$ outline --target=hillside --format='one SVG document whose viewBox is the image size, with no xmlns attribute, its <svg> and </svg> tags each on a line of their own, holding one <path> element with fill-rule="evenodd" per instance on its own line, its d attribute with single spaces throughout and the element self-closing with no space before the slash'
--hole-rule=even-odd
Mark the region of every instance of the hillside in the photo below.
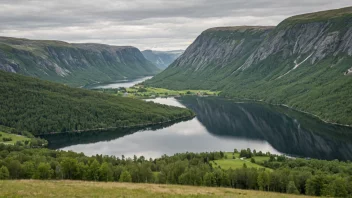
<svg viewBox="0 0 352 198">
<path fill-rule="evenodd" d="M 150 62 L 146 60 L 142 54 L 137 48 L 128 46 L 112 46 L 100 44 L 72 44 L 60 41 L 44 41 L 23 39 L 4 37 L 0 37 L 0 70 L 36 77 L 47 80 L 63 83 L 74 86 L 82 86 L 90 83 L 112 81 L 127 78 L 134 78 L 149 75 L 154 75 L 160 70 Z"/>
<path fill-rule="evenodd" d="M 11 197 L 60 197 L 141 197 L 148 197 L 152 198 L 165 197 L 171 197 L 175 198 L 190 197 L 206 198 L 215 197 L 254 197 L 258 198 L 262 197 L 275 198 L 283 198 L 306 197 L 301 195 L 292 195 L 267 192 L 253 191 L 234 189 L 215 188 L 172 185 L 150 184 L 140 184 L 103 182 L 66 181 L 51 181 L 29 180 L 18 180 L 14 181 L 0 181 L 0 186 L 3 190 L 0 192 L 0 196 Z"/>
<path fill-rule="evenodd" d="M 314 114 L 324 120 L 341 124 L 352 124 L 352 78 L 351 74 L 352 68 L 352 7 L 308 14 L 291 17 L 283 21 L 276 28 L 262 28 L 234 27 L 210 29 L 202 33 L 183 55 L 164 71 L 146 83 L 147 85 L 172 89 L 210 89 L 222 91 L 223 96 L 235 98 L 246 98 L 265 101 L 271 103 L 285 104 L 296 109 Z"/>
<path fill-rule="evenodd" d="M 180 56 L 181 56 L 184 51 L 183 50 L 165 51 L 143 50 L 142 53 L 146 59 L 150 61 L 160 69 L 165 69 Z"/>
<path fill-rule="evenodd" d="M 151 103 L 135 99 L 119 97 L 101 93 L 70 87 L 63 85 L 7 72 L 0 71 L 0 125 L 14 128 L 20 131 L 28 131 L 36 135 L 51 132 L 62 132 L 101 128 L 138 126 L 171 121 L 183 117 L 187 117 L 195 115 L 190 110 Z"/>
<path fill-rule="evenodd" d="M 232 73 L 234 68 L 239 67 L 259 45 L 272 29 L 272 27 L 260 27 L 245 26 L 241 27 L 234 27 L 212 28 L 205 31 L 189 46 L 180 58 L 179 58 L 166 69 L 147 83 L 148 85 L 173 89 L 192 89 L 196 87 L 207 87 L 207 89 L 214 88 L 220 89 L 219 81 L 227 77 Z"/>
</svg>

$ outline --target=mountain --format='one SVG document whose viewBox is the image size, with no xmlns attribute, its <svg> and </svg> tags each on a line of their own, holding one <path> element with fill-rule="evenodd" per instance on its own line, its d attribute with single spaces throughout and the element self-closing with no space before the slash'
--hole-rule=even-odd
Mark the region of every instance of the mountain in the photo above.
<svg viewBox="0 0 352 198">
<path fill-rule="evenodd" d="M 73 88 L 60 84 L 21 75 L 0 71 L 0 125 L 13 128 L 17 131 L 27 131 L 35 135 L 54 132 L 61 132 L 116 127 L 121 128 L 133 126 L 144 126 L 152 124 L 168 122 L 181 118 L 189 117 L 194 115 L 190 110 L 183 108 L 179 108 L 147 102 L 141 100 L 121 97 L 100 93 L 78 88 Z"/>
<path fill-rule="evenodd" d="M 165 51 L 161 51 L 143 50 L 142 53 L 146 59 L 150 61 L 160 69 L 164 69 L 166 68 L 174 61 L 180 56 L 181 56 L 184 51 L 184 50 Z"/>
<path fill-rule="evenodd" d="M 158 87 L 165 87 L 171 89 L 208 89 L 221 90 L 224 97 L 260 100 L 276 104 L 285 104 L 295 109 L 311 113 L 326 121 L 342 124 L 352 124 L 352 69 L 352 7 L 339 9 L 319 12 L 290 17 L 282 22 L 276 27 L 233 27 L 209 29 L 201 34 L 192 45 L 188 47 L 184 54 L 164 71 L 147 82 L 146 85 Z"/>
<path fill-rule="evenodd" d="M 161 85 L 170 89 L 178 89 L 199 88 L 208 89 L 219 86 L 218 82 L 222 79 L 227 77 L 229 73 L 233 72 L 234 68 L 239 67 L 254 51 L 260 44 L 268 34 L 272 31 L 273 27 L 247 26 L 240 27 L 224 27 L 212 28 L 205 31 L 188 47 L 181 57 L 180 57 L 165 70 L 148 82 L 150 85 L 157 86 Z"/>
<path fill-rule="evenodd" d="M 114 46 L 99 44 L 72 44 L 60 41 L 44 41 L 23 39 L 4 37 L 0 37 L 0 70 L 36 77 L 43 79 L 67 84 L 73 86 L 80 86 L 97 82 L 102 82 L 153 75 L 160 70 L 150 62 L 144 58 L 142 54 L 137 48 L 128 46 Z"/>
</svg>

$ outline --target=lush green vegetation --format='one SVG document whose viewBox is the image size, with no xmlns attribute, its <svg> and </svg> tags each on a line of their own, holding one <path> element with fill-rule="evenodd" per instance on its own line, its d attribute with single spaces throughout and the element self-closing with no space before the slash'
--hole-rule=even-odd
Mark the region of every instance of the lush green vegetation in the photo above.
<svg viewBox="0 0 352 198">
<path fill-rule="evenodd" d="M 33 134 L 38 134 L 54 132 L 61 132 L 116 127 L 126 127 L 147 125 L 166 122 L 185 117 L 189 117 L 195 115 L 190 110 L 151 103 L 129 98 L 117 97 L 109 95 L 76 88 L 72 88 L 62 85 L 23 76 L 0 71 L 0 78 L 2 81 L 0 84 L 0 125 L 11 127 L 18 131 L 27 131 Z"/>
<path fill-rule="evenodd" d="M 244 166 L 248 168 L 254 168 L 258 169 L 265 168 L 265 167 L 261 165 L 259 165 L 264 163 L 264 161 L 269 161 L 270 157 L 267 155 L 260 153 L 256 155 L 247 155 L 243 153 L 247 151 L 241 150 L 242 154 L 236 151 L 234 152 L 227 152 L 224 154 L 224 158 L 217 160 L 211 161 L 212 165 L 215 167 L 217 166 L 221 168 L 226 170 L 231 169 L 236 169 L 244 167 Z M 267 169 L 270 170 L 272 169 Z"/>
<path fill-rule="evenodd" d="M 339 46 L 348 43 L 344 38 L 350 38 L 350 31 L 352 15 L 352 7 L 341 9 L 308 14 L 292 17 L 285 20 L 258 43 L 258 38 L 253 34 L 239 35 L 235 30 L 219 31 L 210 31 L 202 33 L 181 58 L 155 77 L 144 83 L 149 86 L 178 90 L 191 89 L 215 90 L 222 91 L 220 95 L 231 98 L 235 98 L 259 100 L 274 104 L 284 104 L 298 110 L 311 113 L 328 122 L 352 125 L 352 100 L 351 96 L 352 90 L 352 80 L 351 75 L 345 75 L 347 70 L 351 67 L 352 56 L 348 51 L 339 50 Z M 338 32 L 336 39 L 341 42 L 332 42 L 329 46 L 335 47 L 323 47 L 316 49 L 308 49 L 307 45 L 312 45 L 301 38 L 312 37 L 317 40 L 315 45 L 320 45 L 324 39 Z M 228 43 L 237 43 L 243 40 L 251 39 L 252 45 L 242 47 L 238 54 L 225 53 L 229 49 L 237 50 L 236 45 L 228 46 Z M 223 56 L 211 56 L 216 51 L 225 51 Z M 210 45 L 207 49 L 202 47 L 214 42 L 222 45 Z M 293 70 L 295 63 L 303 62 L 297 69 Z M 319 55 L 319 50 L 324 51 L 324 55 Z M 295 44 L 299 45 L 300 50 L 296 50 Z M 243 50 L 250 54 L 241 54 Z M 307 52 L 299 52 L 304 48 Z M 312 55 L 307 61 L 302 61 Z M 325 32 L 321 36 L 318 32 Z M 346 44 L 346 48 L 351 46 Z M 253 48 L 258 50 L 253 52 Z"/>
<path fill-rule="evenodd" d="M 3 132 L 0 131 L 0 143 L 13 144 L 14 144 L 18 141 L 23 143 L 24 144 L 29 144 L 30 140 L 30 138 L 20 135 L 16 134 L 11 134 Z"/>
<path fill-rule="evenodd" d="M 217 91 L 203 90 L 171 90 L 163 88 L 157 88 L 140 85 L 135 85 L 135 86 L 128 88 L 108 89 L 95 89 L 95 91 L 121 96 L 133 98 L 148 98 L 165 97 L 174 96 L 193 95 L 206 96 L 213 95 L 211 96 L 217 95 L 221 92 Z"/>
<path fill-rule="evenodd" d="M 24 146 L 15 146 L 0 144 L 0 179 L 39 179 L 44 180 L 48 179 L 57 180 L 67 179 L 72 180 L 107 181 L 143 183 L 177 184 L 186 185 L 220 187 L 279 192 L 284 193 L 322 196 L 345 197 L 352 195 L 352 162 L 328 161 L 322 160 L 292 159 L 267 153 L 259 153 L 249 150 L 233 151 L 238 156 L 269 157 L 264 161 L 256 163 L 273 171 L 268 171 L 264 168 L 250 168 L 244 165 L 240 168 L 226 170 L 213 165 L 212 161 L 225 159 L 230 154 L 222 152 L 198 153 L 182 153 L 171 156 L 165 156 L 155 159 L 147 159 L 143 156 L 130 158 L 98 155 L 89 157 L 79 153 L 41 149 L 31 149 Z"/>
<path fill-rule="evenodd" d="M 230 189 L 216 188 L 173 185 L 153 184 L 146 184 L 142 183 L 138 184 L 109 182 L 95 182 L 73 181 L 54 181 L 32 180 L 17 180 L 15 181 L 0 181 L 0 196 L 9 197 L 41 197 L 45 198 L 50 197 L 119 197 L 138 198 L 142 197 L 147 198 L 166 198 L 164 197 L 173 198 L 207 198 L 214 197 L 218 198 L 229 197 L 247 197 L 260 198 L 264 197 L 273 198 L 293 198 L 298 197 L 302 198 L 304 196 L 298 195 L 273 193 L 261 191 L 254 191 L 234 189 Z"/>
<path fill-rule="evenodd" d="M 159 70 L 157 67 L 145 59 L 141 52 L 137 48 L 131 47 L 122 47 L 97 44 L 74 44 L 58 41 L 46 41 L 22 39 L 5 37 L 0 37 L 0 70 L 10 71 L 43 79 L 67 84 L 73 86 L 81 86 L 92 83 L 118 80 L 126 78 L 134 78 L 142 76 L 148 76 L 156 74 Z"/>
</svg>

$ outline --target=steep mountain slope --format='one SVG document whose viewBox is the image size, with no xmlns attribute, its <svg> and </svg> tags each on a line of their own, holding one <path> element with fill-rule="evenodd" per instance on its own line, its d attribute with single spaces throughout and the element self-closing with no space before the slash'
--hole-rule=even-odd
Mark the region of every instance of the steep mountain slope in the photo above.
<svg viewBox="0 0 352 198">
<path fill-rule="evenodd" d="M 209 67 L 207 63 L 208 57 L 204 55 L 215 50 L 222 52 L 226 50 L 228 46 L 222 44 L 208 49 L 204 49 L 199 53 L 186 53 L 166 70 L 147 83 L 149 85 L 166 87 L 176 89 L 195 88 L 222 90 L 223 96 L 255 99 L 275 103 L 286 104 L 296 109 L 312 113 L 327 121 L 345 124 L 352 124 L 352 78 L 351 74 L 352 60 L 352 7 L 320 12 L 291 17 L 285 20 L 263 38 L 261 42 L 252 50 L 244 49 L 249 55 L 239 59 L 231 56 L 226 66 L 220 62 Z M 218 60 L 226 60 L 229 58 L 222 53 Z M 198 46 L 197 40 L 185 52 Z M 222 38 L 228 38 L 229 34 L 225 34 Z M 212 38 L 202 42 L 207 44 Z M 236 46 L 232 45 L 230 49 L 235 50 Z M 227 40 L 228 44 L 232 40 Z"/>
<path fill-rule="evenodd" d="M 41 41 L 22 39 L 4 37 L 0 37 L 0 70 L 18 73 L 43 79 L 68 84 L 74 86 L 79 86 L 95 82 L 109 81 L 127 78 L 133 78 L 141 76 L 153 75 L 160 70 L 150 62 L 146 60 L 142 54 L 137 48 L 127 46 L 123 47 L 98 44 L 72 44 L 59 41 Z"/>
<path fill-rule="evenodd" d="M 180 56 L 181 56 L 184 51 L 184 50 L 165 51 L 161 51 L 143 50 L 142 53 L 146 59 L 150 61 L 159 68 L 161 69 L 165 69 L 174 61 Z"/>
<path fill-rule="evenodd" d="M 238 67 L 244 62 L 268 34 L 272 29 L 272 27 L 266 27 L 244 26 L 242 27 L 226 27 L 212 28 L 205 31 L 189 46 L 183 54 L 163 72 L 156 76 L 151 81 L 147 82 L 151 85 L 156 86 L 161 85 L 168 88 L 175 89 L 183 89 L 194 88 L 198 89 L 203 88 L 207 89 L 214 86 L 218 86 L 217 82 L 222 79 L 228 76 Z"/>
<path fill-rule="evenodd" d="M 101 128 L 120 127 L 139 126 L 171 121 L 177 119 L 194 115 L 190 110 L 183 108 L 179 108 L 163 105 L 156 104 L 139 100 L 114 96 L 86 90 L 78 88 L 73 88 L 63 85 L 20 75 L 2 71 L 0 71 L 0 125 L 14 128 L 19 131 L 27 131 L 37 135 L 50 132 L 61 132 Z"/>
</svg>

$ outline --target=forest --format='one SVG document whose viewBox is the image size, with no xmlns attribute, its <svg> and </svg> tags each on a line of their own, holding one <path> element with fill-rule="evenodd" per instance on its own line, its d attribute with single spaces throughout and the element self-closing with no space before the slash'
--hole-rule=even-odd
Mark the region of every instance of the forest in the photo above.
<svg viewBox="0 0 352 198">
<path fill-rule="evenodd" d="M 130 98 L 124 98 L 77 88 L 72 88 L 67 86 L 20 75 L 0 71 L 0 78 L 2 81 L 0 85 L 0 125 L 13 128 L 15 132 L 21 131 L 27 131 L 34 135 L 55 132 L 63 132 L 107 128 L 121 128 L 158 124 L 168 122 L 177 119 L 194 116 L 193 112 L 187 109 L 162 105 Z"/>
<path fill-rule="evenodd" d="M 126 157 L 122 155 L 122 157 L 97 155 L 89 157 L 82 153 L 78 153 L 40 148 L 31 148 L 21 145 L 8 145 L 0 144 L 0 179 L 28 179 L 51 180 L 75 180 L 127 182 L 140 183 L 176 184 L 183 185 L 206 186 L 256 190 L 295 194 L 300 194 L 320 196 L 345 197 L 352 196 L 352 165 L 350 161 L 345 162 L 336 160 L 332 161 L 292 158 L 253 151 L 249 149 L 239 151 L 233 150 L 242 157 L 267 156 L 268 160 L 257 163 L 265 168 L 249 168 L 245 165 L 237 169 L 224 169 L 209 162 L 226 158 L 225 152 L 185 153 L 179 153 L 172 156 L 163 155 L 162 157 L 154 159 L 147 159 L 142 156 Z"/>
</svg>

